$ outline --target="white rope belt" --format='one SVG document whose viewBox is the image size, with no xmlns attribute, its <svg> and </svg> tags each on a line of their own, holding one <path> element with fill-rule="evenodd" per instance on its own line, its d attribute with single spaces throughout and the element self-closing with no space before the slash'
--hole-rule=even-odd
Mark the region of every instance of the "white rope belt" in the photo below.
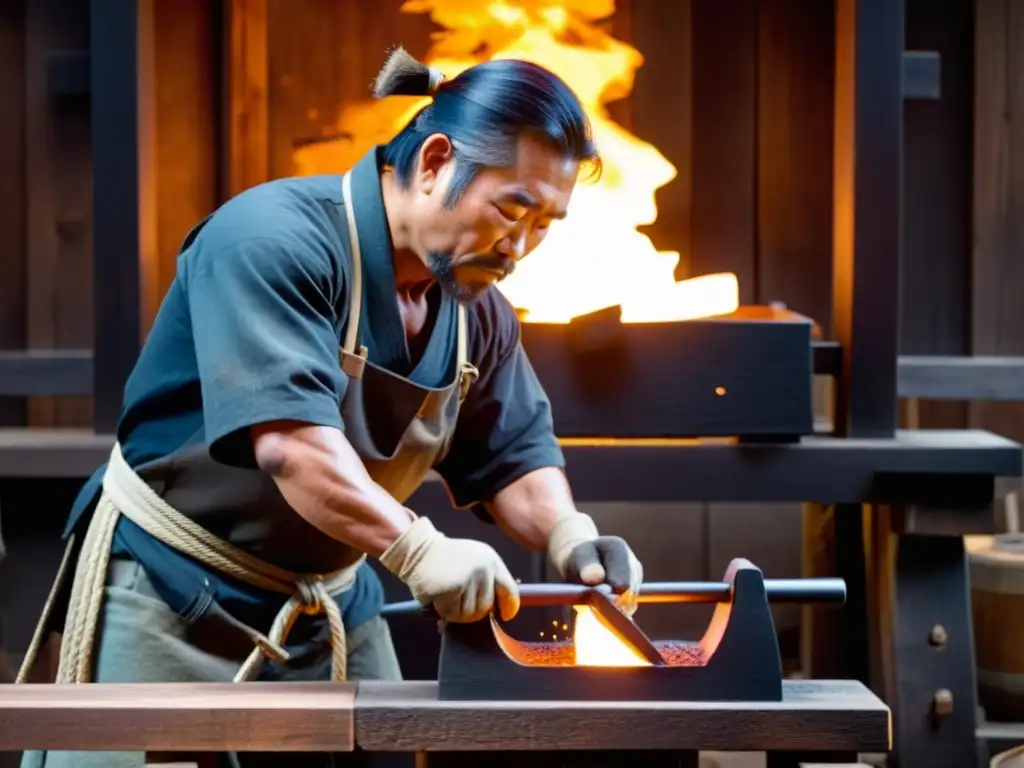
<svg viewBox="0 0 1024 768">
<path fill-rule="evenodd" d="M 119 446 L 115 445 L 103 480 L 103 492 L 88 528 L 76 568 L 62 642 L 57 683 L 90 682 L 96 630 L 100 615 L 115 527 L 121 514 L 161 542 L 223 573 L 237 578 L 253 586 L 288 595 L 288 599 L 277 615 L 267 636 L 252 632 L 255 647 L 237 673 L 235 682 L 253 679 L 266 657 L 285 662 L 289 656 L 283 645 L 292 626 L 300 614 L 327 614 L 332 652 L 332 680 L 345 680 L 347 651 L 345 631 L 340 610 L 332 596 L 351 587 L 362 559 L 340 571 L 322 576 L 297 574 L 263 561 L 214 536 L 169 505 L 138 476 L 122 457 Z"/>
</svg>

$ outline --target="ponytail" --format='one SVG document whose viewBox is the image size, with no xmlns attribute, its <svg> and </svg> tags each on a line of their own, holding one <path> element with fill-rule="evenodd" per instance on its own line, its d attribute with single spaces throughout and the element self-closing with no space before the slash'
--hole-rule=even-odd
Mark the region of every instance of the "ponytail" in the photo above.
<svg viewBox="0 0 1024 768">
<path fill-rule="evenodd" d="M 433 96 L 445 79 L 443 73 L 436 69 L 427 66 L 413 58 L 403 47 L 397 46 L 392 52 L 374 81 L 372 92 L 374 98 L 378 99 L 394 95 L 417 96 Z"/>
</svg>

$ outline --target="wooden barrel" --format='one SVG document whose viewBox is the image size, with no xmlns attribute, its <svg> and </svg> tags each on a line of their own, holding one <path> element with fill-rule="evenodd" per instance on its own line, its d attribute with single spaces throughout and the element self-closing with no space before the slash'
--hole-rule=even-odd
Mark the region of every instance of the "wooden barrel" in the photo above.
<svg viewBox="0 0 1024 768">
<path fill-rule="evenodd" d="M 979 701 L 988 720 L 1017 722 L 1024 721 L 1024 534 L 1014 533 L 987 537 L 972 537 L 968 544 Z"/>
<path fill-rule="evenodd" d="M 1020 746 L 995 755 L 990 762 L 990 768 L 1024 768 L 1024 746 Z"/>
</svg>

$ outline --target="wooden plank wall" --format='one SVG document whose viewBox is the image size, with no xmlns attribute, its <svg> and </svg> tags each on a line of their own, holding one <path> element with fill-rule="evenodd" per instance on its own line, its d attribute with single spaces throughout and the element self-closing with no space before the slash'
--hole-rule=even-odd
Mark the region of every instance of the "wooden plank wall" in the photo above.
<svg viewBox="0 0 1024 768">
<path fill-rule="evenodd" d="M 24 27 L 25 65 L 26 248 L 27 344 L 32 349 L 90 348 L 92 344 L 91 167 L 89 111 L 80 100 L 53 99 L 47 89 L 47 58 L 52 51 L 87 50 L 89 37 L 89 6 L 74 0 L 26 0 Z M 92 415 L 90 398 L 32 398 L 29 403 L 29 421 L 32 426 L 91 426 Z"/>
<path fill-rule="evenodd" d="M 51 53 L 89 49 L 89 4 L 72 0 L 19 0 L 0 4 L 0 96 L 6 113 L 0 129 L 0 228 L 0 349 L 89 349 L 92 344 L 92 270 L 90 117 L 87 97 L 54 96 L 47 91 L 47 65 Z M 220 123 L 218 3 L 213 0 L 182 0 L 155 4 L 157 38 L 154 52 L 158 74 L 153 95 L 156 110 L 158 229 L 160 255 L 156 291 L 161 297 L 172 280 L 176 249 L 192 224 L 212 209 L 219 200 L 218 152 Z M 30 401 L 0 397 L 0 426 L 91 427 L 91 397 L 32 398 Z"/>
<path fill-rule="evenodd" d="M 972 287 L 970 346 L 975 355 L 1024 355 L 1024 219 L 1020 216 L 1024 200 L 1024 90 L 1019 86 L 1024 76 L 1024 7 L 1014 0 L 978 0 L 974 40 L 976 53 L 973 153 L 973 246 L 968 271 Z M 1024 439 L 1024 404 L 975 403 L 970 406 L 970 423 L 1020 440 Z M 1020 482 L 1006 483 L 1004 488 L 1019 487 Z"/>
</svg>

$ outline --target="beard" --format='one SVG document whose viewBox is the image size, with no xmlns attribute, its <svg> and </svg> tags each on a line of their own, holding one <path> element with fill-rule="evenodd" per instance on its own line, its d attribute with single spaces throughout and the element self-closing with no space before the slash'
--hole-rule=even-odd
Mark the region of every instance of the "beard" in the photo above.
<svg viewBox="0 0 1024 768">
<path fill-rule="evenodd" d="M 456 274 L 457 267 L 478 267 L 502 272 L 499 281 L 512 274 L 515 268 L 515 261 L 497 254 L 477 255 L 467 257 L 457 262 L 453 254 L 433 251 L 428 254 L 428 267 L 437 280 L 442 293 L 462 303 L 472 303 L 481 297 L 492 284 L 488 282 L 467 284 L 458 281 Z"/>
</svg>

